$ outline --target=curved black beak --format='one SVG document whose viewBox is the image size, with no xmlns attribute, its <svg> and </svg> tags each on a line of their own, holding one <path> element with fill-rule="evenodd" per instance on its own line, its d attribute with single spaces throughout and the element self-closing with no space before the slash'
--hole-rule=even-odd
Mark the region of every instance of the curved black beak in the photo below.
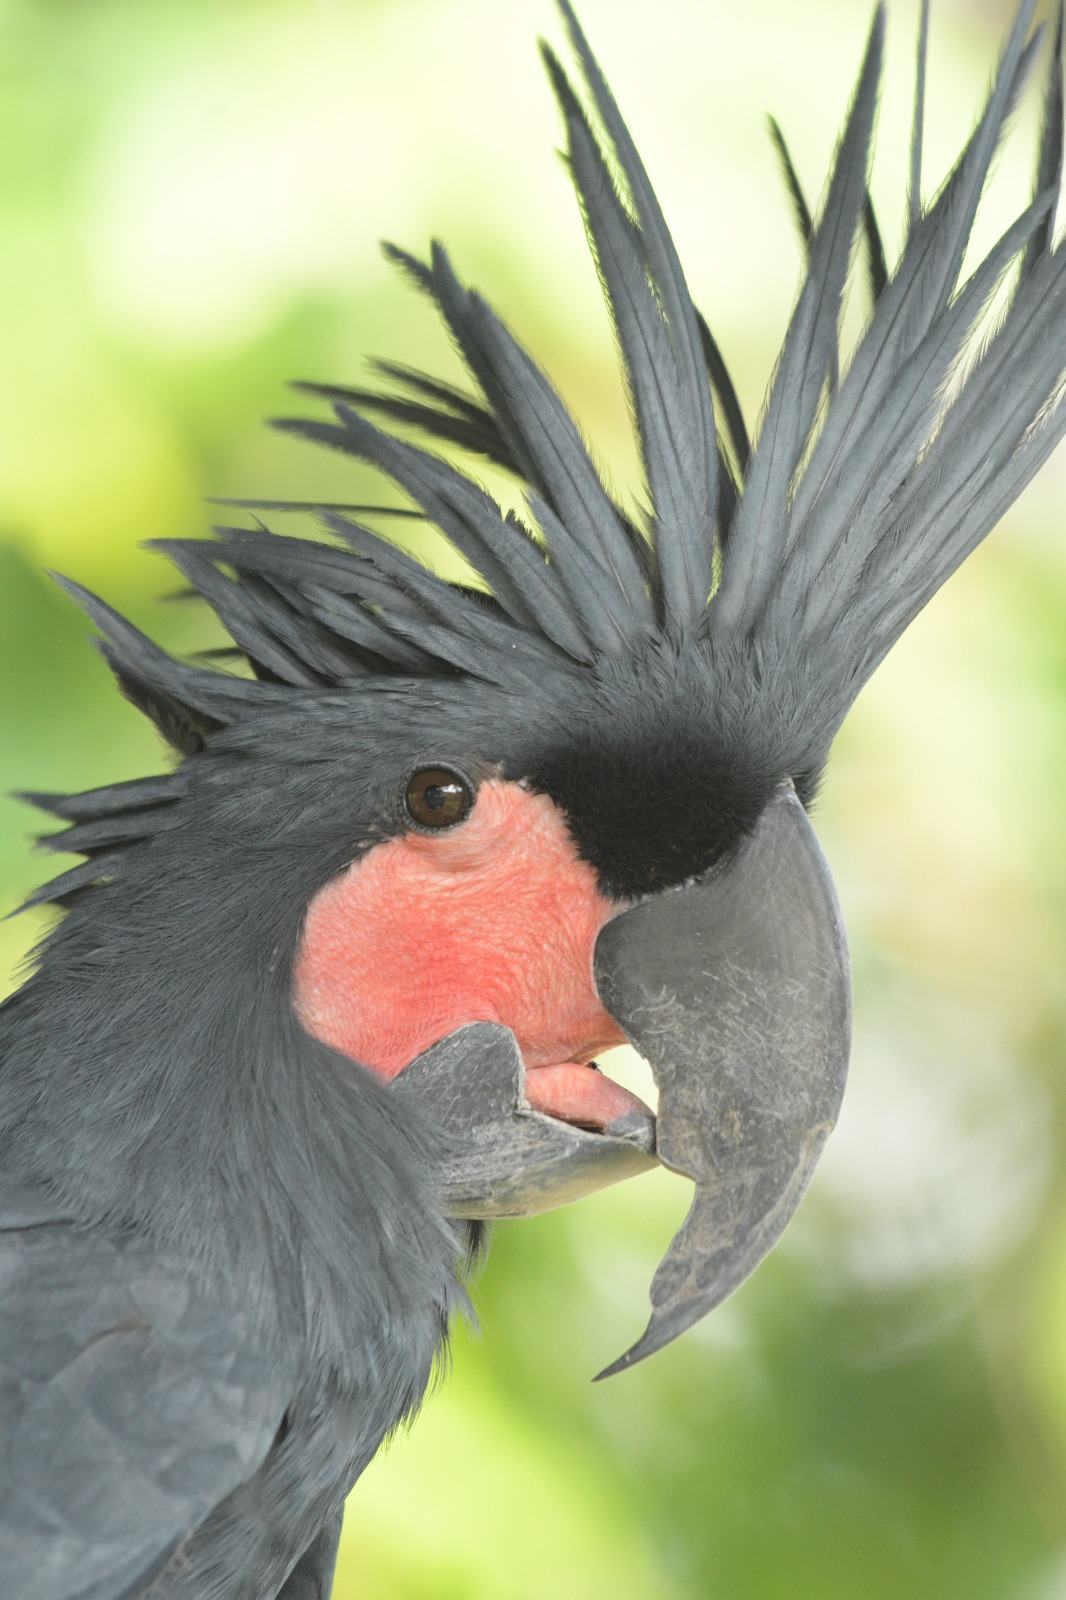
<svg viewBox="0 0 1066 1600">
<path fill-rule="evenodd" d="M 742 1282 L 777 1241 L 804 1192 L 838 1112 L 845 1084 L 850 1044 L 850 983 L 846 938 L 833 884 L 812 827 L 790 783 L 780 786 L 754 832 L 728 860 L 688 885 L 652 896 L 605 925 L 594 956 L 597 983 L 606 1007 L 650 1064 L 660 1091 L 656 1151 L 663 1164 L 693 1179 L 696 1189 L 689 1214 L 655 1274 L 651 1290 L 652 1316 L 642 1339 L 598 1376 L 615 1374 L 660 1348 L 708 1313 Z"/>
</svg>

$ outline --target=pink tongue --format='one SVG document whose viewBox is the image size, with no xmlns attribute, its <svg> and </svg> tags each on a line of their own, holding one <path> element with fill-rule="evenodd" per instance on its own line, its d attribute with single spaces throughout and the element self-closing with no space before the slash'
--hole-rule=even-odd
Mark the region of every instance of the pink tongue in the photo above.
<svg viewBox="0 0 1066 1600">
<path fill-rule="evenodd" d="M 576 1063 L 563 1063 L 550 1066 L 527 1068 L 525 1083 L 526 1099 L 533 1109 L 567 1122 L 601 1130 L 620 1116 L 635 1111 L 643 1116 L 649 1115 L 649 1109 L 640 1099 L 592 1067 Z"/>
</svg>

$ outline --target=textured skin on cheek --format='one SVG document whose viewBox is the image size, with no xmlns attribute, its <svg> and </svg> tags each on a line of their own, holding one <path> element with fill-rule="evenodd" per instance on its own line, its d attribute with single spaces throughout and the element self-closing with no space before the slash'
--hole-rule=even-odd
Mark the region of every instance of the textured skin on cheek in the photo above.
<svg viewBox="0 0 1066 1600">
<path fill-rule="evenodd" d="M 592 869 L 580 859 L 561 814 L 546 796 L 528 792 L 516 784 L 495 779 L 482 783 L 474 809 L 463 825 L 434 835 L 413 832 L 378 845 L 320 891 L 308 909 L 295 969 L 295 1005 L 307 1031 L 389 1078 L 422 1051 L 465 1022 L 498 1021 L 514 1031 L 528 1068 L 587 1060 L 624 1039 L 601 1004 L 592 979 L 592 954 L 599 928 L 622 907 L 601 895 Z"/>
</svg>

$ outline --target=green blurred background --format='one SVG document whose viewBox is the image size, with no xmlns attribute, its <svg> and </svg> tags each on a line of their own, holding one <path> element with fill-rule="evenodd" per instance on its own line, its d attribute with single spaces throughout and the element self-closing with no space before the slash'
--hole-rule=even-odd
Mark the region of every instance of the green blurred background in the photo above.
<svg viewBox="0 0 1066 1600">
<path fill-rule="evenodd" d="M 853 1080 L 838 1132 L 800 1215 L 777 1252 L 727 1306 L 650 1363 L 599 1387 L 587 1380 L 642 1328 L 649 1277 L 685 1205 L 686 1185 L 657 1173 L 553 1216 L 500 1228 L 476 1291 L 481 1337 L 458 1328 L 448 1381 L 359 1484 L 346 1523 L 336 1600 L 379 1600 L 786 1600 L 1059 1600 L 1066 1592 L 1066 547 L 1065 451 L 896 648 L 840 737 L 817 818 L 850 926 L 857 988 Z M 381 235 L 420 250 L 437 231 L 551 370 L 619 483 L 633 482 L 633 456 L 607 326 L 556 147 L 560 137 L 533 40 L 562 30 L 545 0 L 0 0 L 0 788 L 77 788 L 154 769 L 163 757 L 84 642 L 85 624 L 41 574 L 52 565 L 97 588 L 176 650 L 219 642 L 206 618 L 160 602 L 176 582 L 138 539 L 207 530 L 209 494 L 380 496 L 366 474 L 262 429 L 259 418 L 293 406 L 282 385 L 293 376 L 357 381 L 374 352 L 455 373 L 445 338 L 376 252 Z M 754 418 L 796 283 L 799 260 L 762 118 L 775 111 L 816 194 L 870 18 L 866 0 L 584 0 L 581 10 L 657 183 L 697 297 L 715 325 Z M 932 48 L 927 193 L 967 133 L 1009 10 L 1004 0 L 937 0 Z M 900 230 L 916 4 L 893 0 L 875 193 L 890 246 Z M 30 812 L 0 801 L 0 902 L 12 906 L 48 869 L 27 855 Z M 998 165 L 983 239 L 1028 186 L 1035 110 L 1026 108 Z M 0 983 L 44 927 L 25 916 L 0 925 Z"/>
</svg>

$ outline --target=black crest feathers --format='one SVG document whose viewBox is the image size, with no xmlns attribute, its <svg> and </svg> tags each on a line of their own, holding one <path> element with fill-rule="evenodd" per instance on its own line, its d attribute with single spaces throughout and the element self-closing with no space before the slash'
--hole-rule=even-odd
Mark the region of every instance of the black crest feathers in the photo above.
<svg viewBox="0 0 1066 1600">
<path fill-rule="evenodd" d="M 810 766 L 816 766 L 853 698 L 902 630 L 1019 494 L 1066 430 L 1066 255 L 1055 245 L 1053 215 L 1063 165 L 1062 8 L 1053 31 L 1034 193 L 988 253 L 962 278 L 972 227 L 998 143 L 1043 41 L 1028 0 L 1019 7 L 976 127 L 930 204 L 921 201 L 928 6 L 923 4 L 903 248 L 890 267 L 869 190 L 885 16 L 877 7 L 817 213 L 810 207 L 781 130 L 771 126 L 804 245 L 805 272 L 754 439 L 720 346 L 693 301 L 647 172 L 568 0 L 558 0 L 586 95 L 584 99 L 547 45 L 543 55 L 565 126 L 566 155 L 615 330 L 642 457 L 646 512 L 631 511 L 608 491 L 577 423 L 545 373 L 437 244 L 426 261 L 389 246 L 389 258 L 437 305 L 476 386 L 472 393 L 408 367 L 377 363 L 382 388 L 303 383 L 297 387 L 332 404 L 329 419 L 282 419 L 277 426 L 377 466 L 411 499 L 413 514 L 434 524 L 475 572 L 467 586 L 439 578 L 391 541 L 381 507 L 305 503 L 331 542 L 226 526 L 210 541 L 166 541 L 165 550 L 220 617 L 253 672 L 251 679 L 173 661 L 100 602 L 76 593 L 105 637 L 101 645 L 123 688 L 185 756 L 246 712 L 301 691 L 392 678 L 466 677 L 500 684 L 596 670 L 607 660 L 637 655 L 651 640 L 705 655 L 715 675 L 748 674 L 747 703 L 757 706 L 768 658 L 804 684 Z M 506 468 L 524 487 L 525 513 L 504 512 L 474 480 L 435 452 L 395 435 L 393 423 Z M 841 308 L 861 239 L 872 310 L 854 349 L 840 351 Z M 784 678 L 765 674 L 766 698 Z"/>
</svg>

